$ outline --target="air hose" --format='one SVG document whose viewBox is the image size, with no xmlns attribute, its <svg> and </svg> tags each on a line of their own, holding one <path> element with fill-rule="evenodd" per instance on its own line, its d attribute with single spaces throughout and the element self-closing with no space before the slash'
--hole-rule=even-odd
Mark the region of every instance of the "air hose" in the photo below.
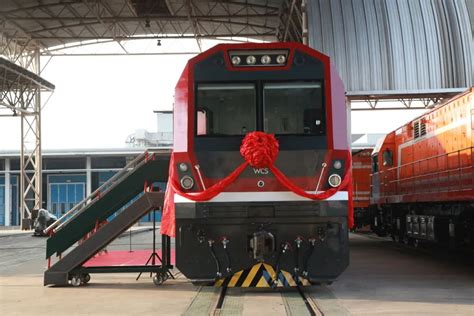
<svg viewBox="0 0 474 316">
<path fill-rule="evenodd" d="M 310 246 L 306 253 L 304 261 L 304 265 L 303 276 L 306 277 L 308 276 L 308 264 L 309 260 L 313 253 L 315 248 L 316 239 L 314 238 L 309 238 L 308 241 Z"/>
<path fill-rule="evenodd" d="M 280 260 L 282 256 L 287 250 L 291 249 L 290 243 L 286 242 L 282 244 L 281 245 L 280 250 L 278 253 L 276 261 L 275 270 L 275 276 L 274 278 L 271 282 L 271 286 L 272 288 L 276 288 L 278 284 L 278 280 L 280 272 Z"/>
<path fill-rule="evenodd" d="M 222 242 L 223 247 L 225 256 L 226 258 L 227 263 L 226 274 L 230 274 L 232 270 L 231 269 L 231 263 L 230 256 L 228 252 L 228 248 L 227 246 L 229 242 L 229 240 L 225 237 L 223 237 L 221 242 Z"/>
<path fill-rule="evenodd" d="M 216 265 L 217 272 L 216 273 L 216 278 L 221 278 L 222 276 L 220 265 L 219 261 L 215 253 L 214 248 L 214 240 L 210 239 L 209 238 L 208 243 L 209 249 L 212 256 L 215 261 Z"/>
</svg>

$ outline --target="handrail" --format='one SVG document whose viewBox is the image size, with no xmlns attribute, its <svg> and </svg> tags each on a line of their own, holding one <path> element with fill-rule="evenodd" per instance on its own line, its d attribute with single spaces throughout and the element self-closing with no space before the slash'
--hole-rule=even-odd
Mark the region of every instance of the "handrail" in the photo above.
<svg viewBox="0 0 474 316">
<path fill-rule="evenodd" d="M 435 172 L 427 173 L 416 175 L 414 175 L 410 177 L 406 177 L 399 179 L 389 181 L 389 183 L 400 182 L 398 181 L 416 180 L 416 179 L 430 176 L 439 175 L 445 173 L 449 173 L 453 171 L 461 171 L 474 168 L 473 166 L 467 166 L 465 167 L 459 167 L 450 169 L 442 170 Z"/>
<path fill-rule="evenodd" d="M 468 147 L 458 150 L 447 153 L 444 153 L 439 155 L 433 156 L 415 161 L 411 162 L 401 165 L 390 168 L 389 167 L 386 171 L 396 170 L 403 167 L 412 165 L 422 162 L 437 158 L 444 157 L 455 153 L 459 155 L 459 153 L 464 151 L 471 150 L 471 155 L 474 148 L 474 147 L 470 146 L 472 147 Z M 382 172 L 384 171 L 379 171 Z"/>
<path fill-rule="evenodd" d="M 415 194 L 419 193 L 436 192 L 422 187 L 417 187 L 415 183 L 420 183 L 427 180 L 434 179 L 439 181 L 441 177 L 448 177 L 448 182 L 446 185 L 436 186 L 437 190 L 441 192 L 441 189 L 448 189 L 448 191 L 458 188 L 452 186 L 459 186 L 460 189 L 474 184 L 473 182 L 466 181 L 466 174 L 469 175 L 474 167 L 474 148 L 472 146 L 450 152 L 437 155 L 411 162 L 374 173 L 371 177 L 377 174 L 379 178 L 380 186 L 380 195 L 388 197 L 394 194 L 400 194 L 408 190 Z M 400 176 L 400 170 L 411 170 L 411 174 L 407 174 L 403 177 Z M 444 157 L 446 162 L 439 166 L 439 158 Z M 449 182 L 454 175 L 455 183 Z M 455 165 L 451 163 L 453 159 L 458 161 Z M 435 169 L 430 163 L 436 161 Z M 461 157 L 466 157 L 468 160 L 461 160 Z M 370 187 L 373 188 L 373 182 Z"/>
<path fill-rule="evenodd" d="M 113 188 L 125 178 L 124 175 L 129 173 L 129 171 L 133 170 L 147 162 L 150 154 L 148 150 L 147 150 L 136 157 L 130 162 L 121 170 L 115 174 L 108 180 L 104 183 L 97 189 L 88 196 L 78 203 L 72 208 L 44 230 L 45 235 L 46 234 L 50 233 L 53 228 L 55 233 L 58 231 L 65 225 L 80 214 L 82 213 L 86 206 L 100 198 L 101 195 L 106 193 Z M 63 223 L 63 219 L 66 219 Z M 69 218 L 68 216 L 72 214 Z"/>
</svg>

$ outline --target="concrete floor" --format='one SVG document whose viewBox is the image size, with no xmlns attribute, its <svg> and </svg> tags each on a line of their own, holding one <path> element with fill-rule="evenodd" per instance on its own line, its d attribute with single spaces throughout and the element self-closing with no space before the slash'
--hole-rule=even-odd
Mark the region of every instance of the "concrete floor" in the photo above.
<svg viewBox="0 0 474 316">
<path fill-rule="evenodd" d="M 414 251 L 397 246 L 386 240 L 369 236 L 352 234 L 351 239 L 351 265 L 338 281 L 328 287 L 313 287 L 310 292 L 326 315 L 338 315 L 346 313 L 356 315 L 474 315 L 474 263 L 459 257 Z M 65 315 L 91 314 L 102 315 L 133 315 L 138 314 L 179 315 L 186 311 L 198 290 L 183 277 L 168 281 L 162 287 L 156 287 L 146 275 L 136 282 L 135 275 L 93 275 L 90 285 L 78 288 L 68 287 L 62 288 L 42 287 L 42 274 L 46 263 L 43 258 L 45 250 L 45 239 L 21 234 L 6 237 L 0 235 L 0 315 L 30 315 L 34 314 Z M 274 292 L 246 291 L 241 295 L 243 302 L 242 315 L 285 315 L 285 307 L 280 295 Z M 149 231 L 132 235 L 132 249 L 145 249 L 150 247 L 151 235 Z M 129 240 L 127 235 L 114 242 L 108 249 L 129 249 Z"/>
</svg>

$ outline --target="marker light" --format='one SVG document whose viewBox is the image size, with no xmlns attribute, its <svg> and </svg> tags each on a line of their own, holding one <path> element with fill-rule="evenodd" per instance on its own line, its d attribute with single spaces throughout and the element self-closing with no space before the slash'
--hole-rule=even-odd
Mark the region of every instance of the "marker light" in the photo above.
<svg viewBox="0 0 474 316">
<path fill-rule="evenodd" d="M 250 65 L 254 65 L 256 63 L 256 59 L 255 56 L 251 55 L 246 58 L 246 63 Z"/>
<path fill-rule="evenodd" d="M 184 172 L 188 171 L 188 165 L 185 163 L 180 163 L 179 166 L 180 171 Z"/>
<path fill-rule="evenodd" d="M 186 175 L 181 178 L 180 183 L 183 189 L 187 190 L 191 189 L 194 185 L 194 181 L 192 177 Z"/>
<path fill-rule="evenodd" d="M 271 57 L 269 55 L 265 55 L 261 57 L 261 63 L 264 64 L 269 64 L 271 61 Z"/>
<path fill-rule="evenodd" d="M 337 174 L 333 174 L 329 176 L 328 182 L 331 187 L 338 187 L 341 183 L 341 177 Z"/>
<path fill-rule="evenodd" d="M 241 58 L 238 56 L 233 56 L 232 59 L 232 64 L 235 65 L 239 65 L 241 61 Z"/>
<path fill-rule="evenodd" d="M 278 55 L 276 59 L 277 63 L 280 64 L 284 64 L 286 60 L 286 59 L 285 55 Z"/>
<path fill-rule="evenodd" d="M 334 168 L 338 170 L 341 169 L 342 165 L 341 161 L 338 160 L 334 161 L 334 165 L 333 163 Z"/>
</svg>

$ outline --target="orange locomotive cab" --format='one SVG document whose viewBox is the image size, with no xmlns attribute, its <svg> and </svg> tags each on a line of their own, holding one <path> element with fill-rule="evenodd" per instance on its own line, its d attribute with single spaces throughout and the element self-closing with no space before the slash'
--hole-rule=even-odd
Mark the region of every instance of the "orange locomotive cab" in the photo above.
<svg viewBox="0 0 474 316">
<path fill-rule="evenodd" d="M 379 143 L 372 154 L 371 198 L 372 228 L 379 235 L 391 235 L 393 239 L 417 243 L 421 241 L 437 242 L 459 247 L 474 247 L 474 153 L 473 149 L 474 133 L 474 89 L 471 89 L 445 102 L 387 135 Z"/>
</svg>

